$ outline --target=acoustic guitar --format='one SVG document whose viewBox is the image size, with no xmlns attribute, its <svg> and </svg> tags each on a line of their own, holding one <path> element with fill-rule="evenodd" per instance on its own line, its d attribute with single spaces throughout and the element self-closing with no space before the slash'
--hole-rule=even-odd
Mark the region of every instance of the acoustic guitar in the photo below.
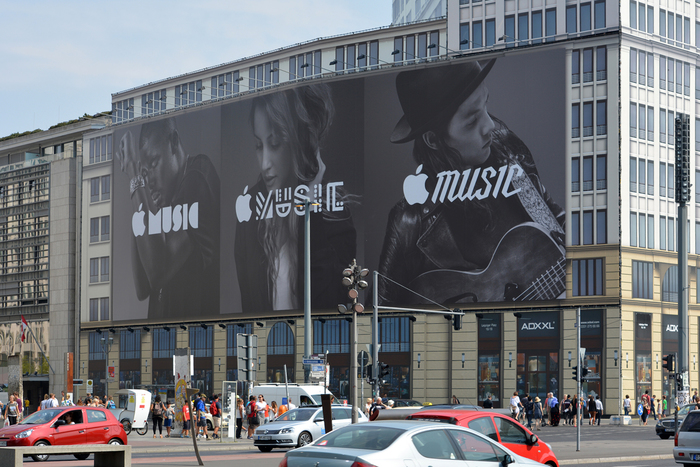
<svg viewBox="0 0 700 467">
<path fill-rule="evenodd" d="M 566 259 L 563 249 L 540 224 L 529 222 L 513 227 L 500 240 L 487 267 L 479 271 L 465 271 L 445 269 L 434 270 L 423 273 L 413 280 L 407 287 L 424 297 L 420 298 L 412 294 L 414 298 L 413 303 L 427 303 L 426 298 L 439 303 L 459 303 L 513 301 L 550 300 L 558 298 L 565 290 L 565 273 Z"/>
</svg>

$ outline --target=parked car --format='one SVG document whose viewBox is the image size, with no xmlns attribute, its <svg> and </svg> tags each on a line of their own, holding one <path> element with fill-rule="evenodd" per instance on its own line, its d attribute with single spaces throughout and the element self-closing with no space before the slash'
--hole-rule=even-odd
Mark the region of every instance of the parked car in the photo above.
<svg viewBox="0 0 700 467">
<path fill-rule="evenodd" d="M 127 444 L 127 437 L 122 425 L 108 409 L 91 407 L 74 407 L 48 408 L 31 414 L 15 425 L 8 426 L 0 429 L 0 446 L 35 446 L 58 445 L 96 444 L 116 444 L 123 445 Z M 48 459 L 49 455 L 32 455 L 33 461 L 44 461 Z M 88 457 L 89 453 L 74 454 L 76 458 L 83 460 Z"/>
<path fill-rule="evenodd" d="M 350 425 L 332 431 L 311 445 L 287 452 L 278 467 L 295 467 L 312 465 L 380 467 L 435 466 L 477 465 L 481 467 L 528 466 L 543 465 L 520 456 L 480 433 L 464 427 L 427 422 L 403 421 L 376 422 Z"/>
<path fill-rule="evenodd" d="M 308 406 L 289 410 L 274 421 L 263 425 L 257 428 L 254 433 L 254 444 L 263 452 L 269 452 L 276 447 L 283 448 L 300 447 L 309 444 L 320 437 L 325 433 L 324 417 L 322 407 L 318 406 Z M 352 407 L 348 406 L 335 405 L 331 407 L 333 419 L 333 429 L 352 424 Z M 358 409 L 358 422 L 364 422 L 368 421 L 367 417 Z"/>
<path fill-rule="evenodd" d="M 458 410 L 422 410 L 409 415 L 408 420 L 437 421 L 470 428 L 485 435 L 519 455 L 553 467 L 558 467 L 558 461 L 548 444 L 542 441 L 526 427 L 510 417 L 505 415 L 488 411 Z"/>
<path fill-rule="evenodd" d="M 661 439 L 668 439 L 675 434 L 675 417 L 672 411 L 671 414 L 661 419 L 659 419 L 655 427 L 656 433 Z M 678 418 L 678 425 L 680 426 L 683 422 L 684 417 L 697 406 L 694 404 L 687 404 L 679 409 Z"/>
<path fill-rule="evenodd" d="M 673 453 L 676 463 L 681 463 L 686 467 L 700 464 L 700 410 L 693 410 L 687 413 L 674 439 L 674 446 Z"/>
<path fill-rule="evenodd" d="M 394 406 L 395 408 L 402 407 L 423 407 L 423 404 L 417 401 L 409 399 L 394 399 Z"/>
</svg>

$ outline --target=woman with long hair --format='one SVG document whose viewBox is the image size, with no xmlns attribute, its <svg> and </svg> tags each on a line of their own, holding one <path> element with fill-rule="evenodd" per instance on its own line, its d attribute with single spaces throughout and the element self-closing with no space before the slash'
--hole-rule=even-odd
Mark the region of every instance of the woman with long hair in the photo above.
<svg viewBox="0 0 700 467">
<path fill-rule="evenodd" d="M 255 196 L 274 200 L 275 205 L 258 220 L 238 224 L 236 235 L 235 254 L 239 278 L 243 311 L 300 309 L 303 303 L 303 223 L 304 209 L 311 209 L 311 234 L 314 247 L 311 251 L 313 294 L 314 307 L 335 307 L 343 286 L 337 279 L 337 273 L 347 266 L 355 254 L 355 230 L 343 196 L 340 192 L 333 210 L 327 209 L 325 180 L 326 166 L 321 155 L 324 140 L 328 133 L 334 113 L 333 102 L 328 85 L 320 84 L 264 95 L 253 100 L 250 116 L 250 122 L 255 142 L 256 157 L 260 166 L 260 178 L 251 191 Z M 321 206 L 300 206 L 306 201 L 319 202 Z"/>
</svg>

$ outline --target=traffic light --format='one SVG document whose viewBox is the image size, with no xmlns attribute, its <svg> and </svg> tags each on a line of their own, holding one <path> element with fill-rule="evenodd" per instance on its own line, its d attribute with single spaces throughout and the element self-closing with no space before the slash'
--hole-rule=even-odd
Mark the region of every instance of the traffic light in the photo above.
<svg viewBox="0 0 700 467">
<path fill-rule="evenodd" d="M 342 284 L 348 288 L 348 296 L 352 301 L 351 307 L 353 312 L 361 313 L 365 310 L 363 304 L 357 301 L 359 294 L 358 288 L 361 290 L 369 286 L 367 282 L 364 278 L 369 274 L 369 270 L 365 268 L 362 268 L 357 264 L 355 258 L 353 261 L 348 267 L 343 270 Z M 339 305 L 338 308 L 341 313 L 348 308 L 343 305 Z"/>
<path fill-rule="evenodd" d="M 458 331 L 462 329 L 462 321 L 463 315 L 461 314 L 456 314 L 454 315 L 453 316 L 453 326 L 455 331 Z M 455 308 L 454 312 L 461 312 L 461 310 Z"/>
<path fill-rule="evenodd" d="M 589 371 L 588 367 L 582 366 L 581 367 L 581 380 L 583 381 L 586 377 L 590 371 Z"/>
<path fill-rule="evenodd" d="M 674 373 L 675 369 L 674 354 L 669 354 L 663 357 L 663 368 L 667 370 L 671 373 Z"/>
<path fill-rule="evenodd" d="M 684 390 L 683 383 L 683 379 L 680 374 L 679 374 L 676 379 L 677 391 L 679 391 L 679 392 Z"/>
<path fill-rule="evenodd" d="M 379 365 L 378 379 L 383 380 L 384 380 L 384 376 L 388 376 L 390 373 L 390 367 L 387 363 L 380 362 Z"/>
<path fill-rule="evenodd" d="M 368 384 L 373 384 L 373 366 L 374 365 L 370 364 L 366 366 L 365 365 L 364 369 Z"/>
<path fill-rule="evenodd" d="M 689 131 L 690 129 L 689 116 L 685 114 L 679 114 L 675 121 L 675 147 L 676 165 L 675 169 L 676 183 L 676 202 L 680 204 L 684 204 L 690 201 L 692 183 L 690 183 L 691 176 L 690 165 L 690 135 Z"/>
<path fill-rule="evenodd" d="M 572 370 L 572 379 L 577 381 L 578 379 L 578 366 L 574 366 Z"/>
</svg>

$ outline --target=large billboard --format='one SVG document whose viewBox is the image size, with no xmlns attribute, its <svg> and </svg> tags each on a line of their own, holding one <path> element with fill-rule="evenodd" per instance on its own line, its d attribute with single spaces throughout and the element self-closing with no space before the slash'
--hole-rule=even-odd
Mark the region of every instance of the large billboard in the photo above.
<svg viewBox="0 0 700 467">
<path fill-rule="evenodd" d="M 204 106 L 118 128 L 113 138 L 117 146 L 114 169 L 113 320 L 196 320 L 265 315 L 303 309 L 304 210 L 310 208 L 312 308 L 332 310 L 349 299 L 340 274 L 355 257 L 361 266 L 380 271 L 379 294 L 382 305 L 550 300 L 565 296 L 564 230 L 565 176 L 565 54 L 561 49 L 513 54 L 495 59 L 422 64 L 373 73 L 355 73 L 324 81 L 316 80 L 248 96 L 220 105 Z"/>
</svg>

